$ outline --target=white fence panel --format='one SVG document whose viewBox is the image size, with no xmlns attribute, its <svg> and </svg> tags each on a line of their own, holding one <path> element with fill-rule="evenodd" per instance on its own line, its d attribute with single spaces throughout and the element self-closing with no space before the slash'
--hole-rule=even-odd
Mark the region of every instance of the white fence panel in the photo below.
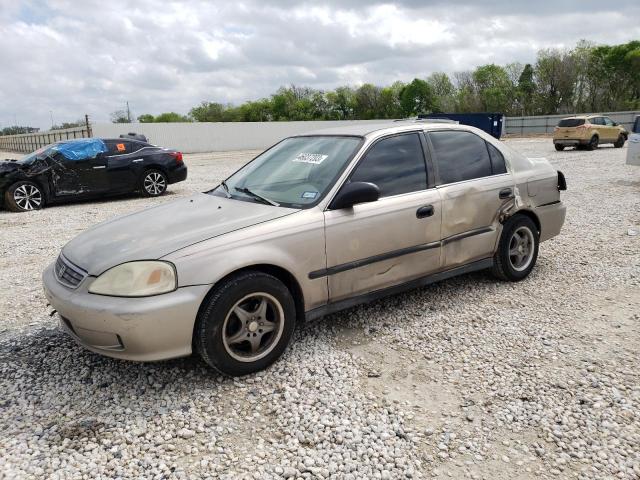
<svg viewBox="0 0 640 480">
<path fill-rule="evenodd" d="M 513 135 L 553 134 L 554 128 L 562 118 L 573 116 L 573 114 L 564 114 L 562 115 L 532 116 L 520 117 L 507 117 L 505 121 L 505 133 Z M 604 115 L 623 126 L 629 131 L 631 131 L 635 117 L 640 114 L 640 111 L 627 111 L 625 112 L 613 112 L 595 113 L 598 115 Z M 576 114 L 579 115 L 590 115 L 588 114 Z"/>
<path fill-rule="evenodd" d="M 385 120 L 361 120 L 359 121 L 308 121 L 286 122 L 219 122 L 169 123 L 137 123 L 127 124 L 97 123 L 92 125 L 94 137 L 111 138 L 131 132 L 139 133 L 145 135 L 151 143 L 179 150 L 185 153 L 189 153 L 251 149 L 265 149 L 285 137 L 321 129 L 360 123 L 381 123 Z"/>
</svg>

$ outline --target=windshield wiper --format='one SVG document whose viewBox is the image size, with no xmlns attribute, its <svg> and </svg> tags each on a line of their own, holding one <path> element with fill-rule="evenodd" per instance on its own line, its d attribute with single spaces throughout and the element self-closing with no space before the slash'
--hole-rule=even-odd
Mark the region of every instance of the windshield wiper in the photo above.
<svg viewBox="0 0 640 480">
<path fill-rule="evenodd" d="M 223 188 L 227 197 L 228 198 L 232 198 L 232 195 L 231 195 L 228 187 L 225 180 L 222 180 L 221 184 L 220 184 Z"/>
<path fill-rule="evenodd" d="M 255 199 L 256 199 L 264 203 L 279 207 L 280 206 L 277 202 L 273 201 L 254 192 L 249 189 L 250 188 L 244 187 L 245 188 L 234 187 L 234 189 L 240 192 L 247 194 Z"/>
</svg>

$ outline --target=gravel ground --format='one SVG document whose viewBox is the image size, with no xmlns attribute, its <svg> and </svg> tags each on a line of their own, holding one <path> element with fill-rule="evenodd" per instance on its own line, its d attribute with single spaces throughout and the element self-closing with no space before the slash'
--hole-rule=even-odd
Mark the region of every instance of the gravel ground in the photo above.
<svg viewBox="0 0 640 480">
<path fill-rule="evenodd" d="M 212 186 L 256 152 L 187 155 L 191 178 L 160 199 L 128 198 L 55 207 L 28 214 L 0 213 L 0 330 L 0 478 L 339 478 L 343 479 L 456 478 L 516 479 L 563 478 L 640 478 L 640 231 L 640 178 L 640 169 L 624 165 L 625 150 L 602 147 L 594 152 L 556 152 L 548 139 L 511 139 L 507 143 L 528 156 L 547 156 L 567 177 L 569 189 L 563 196 L 569 210 L 562 235 L 542 245 L 537 266 L 527 280 L 518 284 L 500 283 L 482 271 L 337 314 L 299 328 L 287 354 L 269 370 L 237 380 L 215 376 L 196 357 L 146 365 L 108 359 L 86 352 L 58 331 L 41 292 L 39 274 L 68 240 L 95 222 Z"/>
</svg>

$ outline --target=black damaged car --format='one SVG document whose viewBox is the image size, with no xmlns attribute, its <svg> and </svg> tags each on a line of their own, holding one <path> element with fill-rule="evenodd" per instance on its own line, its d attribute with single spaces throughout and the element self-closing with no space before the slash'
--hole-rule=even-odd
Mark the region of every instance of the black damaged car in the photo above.
<svg viewBox="0 0 640 480">
<path fill-rule="evenodd" d="M 146 142 L 133 139 L 107 139 L 89 138 L 58 142 L 42 148 L 20 159 L 0 162 L 0 204 L 6 209 L 17 212 L 28 211 L 42 208 L 46 205 L 74 200 L 82 200 L 135 192 L 151 197 L 162 195 L 170 184 L 187 179 L 187 168 L 183 161 L 181 152 L 152 145 Z"/>
</svg>

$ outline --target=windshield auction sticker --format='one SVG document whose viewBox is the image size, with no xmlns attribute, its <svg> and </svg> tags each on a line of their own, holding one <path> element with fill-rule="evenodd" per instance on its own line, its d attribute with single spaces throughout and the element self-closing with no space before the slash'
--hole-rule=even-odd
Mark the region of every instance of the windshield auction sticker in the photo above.
<svg viewBox="0 0 640 480">
<path fill-rule="evenodd" d="M 322 163 L 329 156 L 327 155 L 311 153 L 299 153 L 293 160 L 293 162 L 304 163 L 308 163 L 317 165 Z"/>
</svg>

